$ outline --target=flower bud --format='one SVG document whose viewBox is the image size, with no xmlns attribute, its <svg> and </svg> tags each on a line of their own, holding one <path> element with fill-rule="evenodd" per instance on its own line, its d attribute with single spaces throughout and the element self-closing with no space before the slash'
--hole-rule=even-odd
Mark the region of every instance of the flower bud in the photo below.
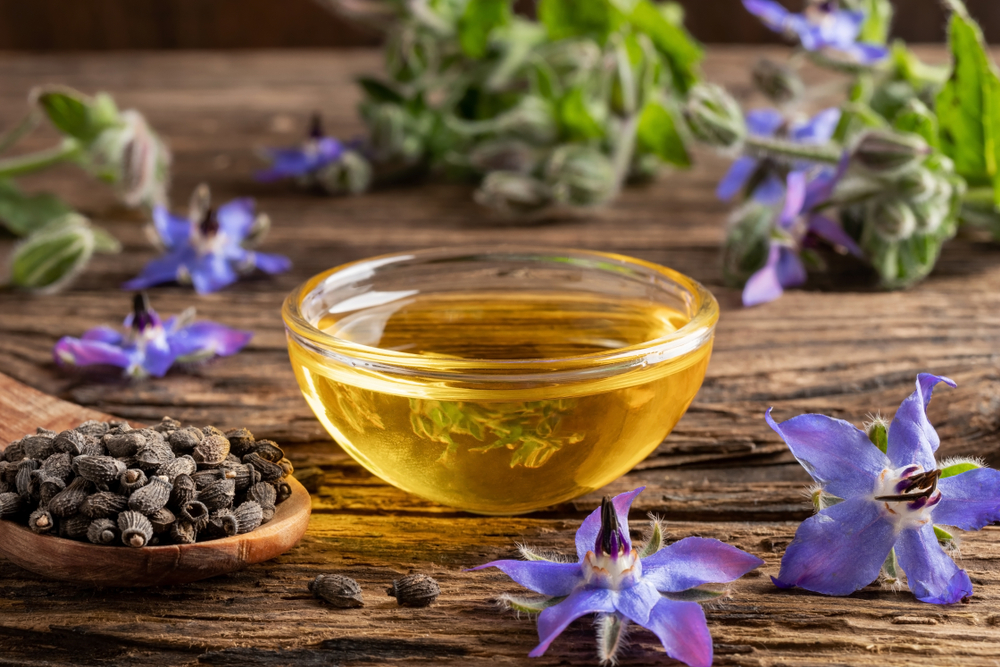
<svg viewBox="0 0 1000 667">
<path fill-rule="evenodd" d="M 723 250 L 723 276 L 727 285 L 741 287 L 751 275 L 765 265 L 769 251 L 772 226 L 777 214 L 774 207 L 765 205 L 751 199 L 744 205 L 735 210 L 730 218 Z"/>
<path fill-rule="evenodd" d="M 41 292 L 54 292 L 67 284 L 86 266 L 95 250 L 95 236 L 86 218 L 76 213 L 70 213 L 29 236 L 15 247 L 10 260 L 10 281 L 14 286 Z"/>
<path fill-rule="evenodd" d="M 872 129 L 862 134 L 856 143 L 851 155 L 852 162 L 871 172 L 885 176 L 900 174 L 918 165 L 930 152 L 930 148 L 922 138 L 913 134 L 906 134 L 876 129 Z"/>
<path fill-rule="evenodd" d="M 900 199 L 890 199 L 873 202 L 867 208 L 867 217 L 878 235 L 885 241 L 896 241 L 909 238 L 916 230 L 917 224 L 916 217 L 911 207 L 904 201 Z"/>
<path fill-rule="evenodd" d="M 316 175 L 316 180 L 325 191 L 332 195 L 347 194 L 358 194 L 368 189 L 372 179 L 372 168 L 370 162 L 358 152 L 353 150 L 345 150 L 339 159 L 331 163 L 319 171 Z"/>
<path fill-rule="evenodd" d="M 559 203 L 582 206 L 598 205 L 607 201 L 615 194 L 616 188 L 615 170 L 610 160 L 598 150 L 584 145 L 571 144 L 558 147 L 550 156 L 546 169 L 546 179 L 552 189 L 553 199 Z"/>
<path fill-rule="evenodd" d="M 777 63 L 762 57 L 754 66 L 752 72 L 752 79 L 757 88 L 771 100 L 779 105 L 791 103 L 801 98 L 804 88 L 802 80 L 792 68 Z"/>
<path fill-rule="evenodd" d="M 746 135 L 746 127 L 744 117 L 738 102 L 721 87 L 713 84 L 702 83 L 693 87 L 689 93 L 688 100 L 683 109 L 683 114 L 692 134 L 699 140 L 717 148 L 730 148 L 742 141 Z"/>
<path fill-rule="evenodd" d="M 539 151 L 524 141 L 514 140 L 492 140 L 478 143 L 471 151 L 468 158 L 470 166 L 480 172 L 486 173 L 494 171 L 509 171 L 521 173 L 530 173 L 538 166 L 539 158 Z"/>
<path fill-rule="evenodd" d="M 548 206 L 552 201 L 551 191 L 545 183 L 526 175 L 509 171 L 493 171 L 486 176 L 474 196 L 476 202 L 484 206 L 506 213 L 528 213 Z"/>
<path fill-rule="evenodd" d="M 552 105 L 539 96 L 530 95 L 525 97 L 513 108 L 496 117 L 494 123 L 495 131 L 502 135 L 511 135 L 535 145 L 542 145 L 552 143 L 558 136 L 558 129 Z"/>
<path fill-rule="evenodd" d="M 420 131 L 418 120 L 402 107 L 392 103 L 362 105 L 362 111 L 370 131 L 370 145 L 374 156 L 377 161 L 400 159 L 406 162 L 416 162 L 424 151 L 423 135 Z"/>
<path fill-rule="evenodd" d="M 896 188 L 900 195 L 911 202 L 924 201 L 935 196 L 939 188 L 939 177 L 929 169 L 921 167 L 907 171 L 900 175 L 896 181 Z"/>
<path fill-rule="evenodd" d="M 910 206 L 915 216 L 917 231 L 923 233 L 935 233 L 948 218 L 951 213 L 951 204 L 949 198 L 940 198 L 936 197 L 923 201 L 911 202 Z"/>
<path fill-rule="evenodd" d="M 865 429 L 870 441 L 884 453 L 887 451 L 887 438 L 889 422 L 880 415 L 876 415 L 871 421 L 864 424 Z"/>
</svg>

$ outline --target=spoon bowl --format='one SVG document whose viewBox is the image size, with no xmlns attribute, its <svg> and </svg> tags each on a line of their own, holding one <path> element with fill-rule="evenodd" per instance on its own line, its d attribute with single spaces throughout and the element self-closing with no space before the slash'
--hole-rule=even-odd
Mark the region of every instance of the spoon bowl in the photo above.
<svg viewBox="0 0 1000 667">
<path fill-rule="evenodd" d="M 10 521 L 0 521 L 0 553 L 14 563 L 32 572 L 53 579 L 97 586 L 120 587 L 139 587 L 184 584 L 231 572 L 275 558 L 296 546 L 307 530 L 311 509 L 310 495 L 298 481 L 288 477 L 292 493 L 286 501 L 278 505 L 273 520 L 249 533 L 195 544 L 157 546 L 135 549 L 123 546 L 102 546 L 46 535 L 38 535 L 26 527 Z M 55 431 L 65 430 L 88 420 L 109 421 L 115 417 L 63 401 L 34 390 L 0 373 L 0 452 L 9 443 L 40 426 Z"/>
</svg>

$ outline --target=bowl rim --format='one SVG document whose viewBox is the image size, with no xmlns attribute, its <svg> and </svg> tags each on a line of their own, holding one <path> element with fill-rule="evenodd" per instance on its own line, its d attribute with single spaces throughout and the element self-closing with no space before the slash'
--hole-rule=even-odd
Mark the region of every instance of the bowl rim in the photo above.
<svg viewBox="0 0 1000 667">
<path fill-rule="evenodd" d="M 470 245 L 431 248 L 379 255 L 345 263 L 313 276 L 295 288 L 283 301 L 282 316 L 288 337 L 334 361 L 373 371 L 445 379 L 474 378 L 478 381 L 510 383 L 519 379 L 565 381 L 564 375 L 595 371 L 600 375 L 615 374 L 672 360 L 694 351 L 711 341 L 719 315 L 719 305 L 713 294 L 697 281 L 673 269 L 622 254 L 557 247 L 497 246 Z M 325 280 L 336 274 L 364 273 L 398 262 L 447 257 L 453 259 L 480 255 L 542 260 L 570 256 L 605 265 L 590 267 L 607 270 L 609 265 L 636 269 L 677 285 L 694 301 L 692 317 L 685 325 L 667 335 L 632 345 L 594 353 L 547 359 L 446 359 L 364 345 L 340 339 L 317 328 L 302 314 L 301 305 L 305 297 Z"/>
</svg>

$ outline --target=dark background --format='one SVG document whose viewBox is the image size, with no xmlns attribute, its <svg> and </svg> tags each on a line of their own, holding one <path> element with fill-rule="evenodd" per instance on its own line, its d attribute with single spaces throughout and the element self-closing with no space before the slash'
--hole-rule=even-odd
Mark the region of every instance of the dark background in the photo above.
<svg viewBox="0 0 1000 667">
<path fill-rule="evenodd" d="M 361 29 L 330 13 L 314 0 L 0 0 L 0 50 L 202 49 L 227 48 L 352 47 L 378 44 L 379 34 Z M 740 0 L 680 0 L 687 10 L 687 25 L 696 37 L 706 42 L 758 43 L 779 41 L 743 9 Z M 911 42 L 940 42 L 944 33 L 944 15 L 939 0 L 896 0 L 895 34 Z M 1000 41 L 1000 0 L 966 0 L 971 13 L 980 21 L 990 42 Z M 802 0 L 786 0 L 789 7 L 799 10 Z M 532 0 L 524 0 L 518 4 L 530 11 Z"/>
</svg>

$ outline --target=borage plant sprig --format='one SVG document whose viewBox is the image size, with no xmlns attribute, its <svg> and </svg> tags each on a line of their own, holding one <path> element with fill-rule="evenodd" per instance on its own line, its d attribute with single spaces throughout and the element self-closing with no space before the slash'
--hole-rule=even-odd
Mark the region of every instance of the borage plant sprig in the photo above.
<svg viewBox="0 0 1000 667">
<path fill-rule="evenodd" d="M 118 253 L 122 247 L 112 236 L 89 221 L 52 193 L 24 194 L 13 179 L 64 163 L 77 164 L 92 176 L 113 186 L 122 203 L 130 207 L 148 207 L 165 202 L 171 154 L 140 113 L 134 110 L 120 111 L 109 94 L 100 93 L 92 97 L 62 86 L 45 86 L 32 91 L 27 112 L 23 119 L 0 136 L 0 155 L 4 155 L 31 133 L 44 115 L 61 135 L 58 145 L 36 152 L 0 157 L 0 225 L 15 236 L 23 237 L 9 258 L 5 282 L 19 288 L 45 292 L 55 291 L 65 286 L 85 267 L 95 252 Z"/>
<path fill-rule="evenodd" d="M 678 109 L 697 78 L 702 50 L 683 28 L 681 8 L 675 3 L 646 0 L 540 0 L 536 20 L 514 14 L 512 0 L 443 0 L 425 3 L 396 0 L 373 6 L 381 26 L 390 26 L 386 44 L 384 76 L 360 78 L 363 98 L 359 111 L 367 127 L 367 138 L 351 150 L 340 151 L 335 159 L 318 160 L 330 138 L 313 136 L 300 148 L 265 152 L 273 166 L 262 174 L 268 180 L 281 174 L 334 193 L 360 191 L 372 183 L 388 183 L 429 172 L 477 181 L 476 200 L 494 210 L 519 214 L 602 204 L 613 198 L 627 180 L 650 177 L 664 164 L 685 168 L 690 162 Z M 335 9 L 351 3 L 327 0 Z"/>
<path fill-rule="evenodd" d="M 953 459 L 938 463 L 934 455 L 941 440 L 925 414 L 935 384 L 956 385 L 951 379 L 923 373 L 917 376 L 916 391 L 901 404 L 890 424 L 878 417 L 867 425 L 867 434 L 848 422 L 810 413 L 776 424 L 769 409 L 765 418 L 818 485 L 811 495 L 818 513 L 801 524 L 782 558 L 781 571 L 774 581 L 781 589 L 795 586 L 830 595 L 847 595 L 879 579 L 892 588 L 900 583 L 900 568 L 917 600 L 945 605 L 967 600 L 974 593 L 969 577 L 944 550 L 956 545 L 955 529 L 978 530 L 1000 518 L 1000 473 L 973 459 Z"/>
<path fill-rule="evenodd" d="M 546 597 L 540 598 L 502 597 L 504 604 L 518 611 L 538 614 L 539 644 L 528 656 L 539 657 L 575 619 L 597 613 L 598 654 L 603 663 L 614 663 L 630 622 L 654 632 L 669 656 L 693 667 L 709 667 L 713 660 L 712 640 L 700 602 L 718 598 L 725 593 L 701 587 L 707 584 L 731 582 L 763 564 L 761 559 L 714 539 L 688 537 L 666 546 L 662 524 L 653 518 L 649 541 L 639 549 L 632 547 L 627 518 L 632 502 L 644 487 L 603 500 L 601 507 L 588 516 L 576 533 L 577 562 L 552 561 L 527 547 L 520 547 L 525 560 L 498 560 L 472 569 L 497 567 L 519 584 Z"/>
<path fill-rule="evenodd" d="M 955 235 L 960 223 L 983 226 L 1000 236 L 1000 181 L 995 138 L 1000 136 L 1000 80 L 987 52 L 981 32 L 959 0 L 949 0 L 951 67 L 925 65 L 901 42 L 885 45 L 893 8 L 888 0 L 807 0 L 803 13 L 791 13 L 773 0 L 744 0 L 745 7 L 771 28 L 795 39 L 800 47 L 787 66 L 764 61 L 753 70 L 753 82 L 781 108 L 742 112 L 735 100 L 718 87 L 703 85 L 690 92 L 685 113 L 694 136 L 739 157 L 720 187 L 720 196 L 728 200 L 741 191 L 743 202 L 733 214 L 724 251 L 725 278 L 744 289 L 744 304 L 752 305 L 776 299 L 784 289 L 805 283 L 808 269 L 824 270 L 831 250 L 856 256 L 874 268 L 883 289 L 906 288 L 925 278 L 934 267 L 943 244 Z M 830 87 L 806 88 L 796 70 L 805 58 L 844 77 L 845 102 L 824 114 L 839 112 L 835 130 L 802 137 L 804 107 Z"/>
</svg>

